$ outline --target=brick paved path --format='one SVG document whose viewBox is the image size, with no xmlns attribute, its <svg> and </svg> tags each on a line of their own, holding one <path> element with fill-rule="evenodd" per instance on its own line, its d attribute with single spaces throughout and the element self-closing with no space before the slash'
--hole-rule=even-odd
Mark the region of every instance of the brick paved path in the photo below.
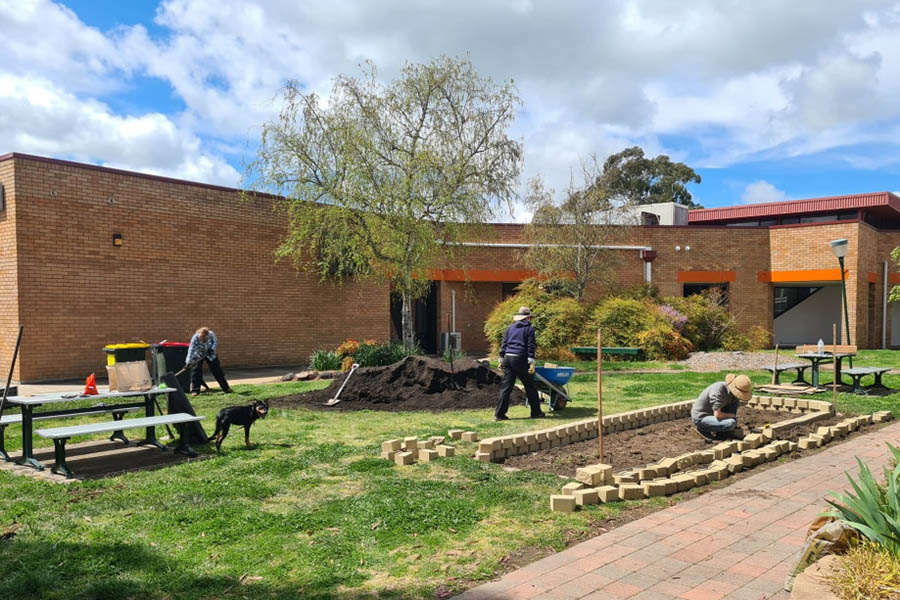
<svg viewBox="0 0 900 600">
<path fill-rule="evenodd" d="M 714 600 L 725 598 L 740 600 L 785 599 L 790 595 L 781 589 L 811 522 L 827 507 L 823 500 L 828 491 L 849 488 L 844 472 L 855 472 L 857 455 L 877 473 L 890 456 L 885 441 L 900 445 L 900 422 L 846 442 L 829 446 L 820 453 L 763 471 L 724 487 L 630 523 L 505 575 L 502 579 L 471 589 L 455 598 L 459 600 L 551 600 L 583 598 L 589 600 L 628 598 L 636 600 L 660 600 L 678 598 L 690 600 Z"/>
</svg>

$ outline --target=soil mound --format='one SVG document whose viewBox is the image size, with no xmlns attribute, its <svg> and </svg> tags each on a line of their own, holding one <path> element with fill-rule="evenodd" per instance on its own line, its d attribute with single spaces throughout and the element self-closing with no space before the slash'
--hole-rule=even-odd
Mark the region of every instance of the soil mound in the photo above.
<svg viewBox="0 0 900 600">
<path fill-rule="evenodd" d="M 358 410 L 362 409 L 391 411 L 444 410 L 489 408 L 496 406 L 501 384 L 501 375 L 481 363 L 464 359 L 454 362 L 452 372 L 449 363 L 439 359 L 420 356 L 411 356 L 389 366 L 359 368 L 349 380 L 340 395 L 341 402 L 328 410 Z M 344 375 L 335 379 L 328 388 L 307 393 L 283 397 L 272 401 L 274 406 L 290 406 L 295 405 L 320 406 L 334 396 L 346 379 Z M 514 388 L 510 403 L 524 403 L 524 393 Z"/>
</svg>

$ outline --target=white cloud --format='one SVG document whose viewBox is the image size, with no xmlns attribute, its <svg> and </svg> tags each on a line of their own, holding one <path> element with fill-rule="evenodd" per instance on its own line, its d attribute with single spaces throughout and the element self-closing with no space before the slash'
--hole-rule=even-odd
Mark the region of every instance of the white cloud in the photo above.
<svg viewBox="0 0 900 600">
<path fill-rule="evenodd" d="M 757 181 L 746 186 L 741 196 L 741 203 L 758 203 L 781 202 L 789 199 L 785 192 L 778 189 L 773 185 L 765 181 Z"/>
</svg>

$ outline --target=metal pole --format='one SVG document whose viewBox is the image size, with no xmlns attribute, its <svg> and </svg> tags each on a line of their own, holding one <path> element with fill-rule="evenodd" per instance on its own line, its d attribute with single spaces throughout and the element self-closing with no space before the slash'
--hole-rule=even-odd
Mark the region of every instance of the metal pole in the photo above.
<svg viewBox="0 0 900 600">
<path fill-rule="evenodd" d="M 836 369 L 835 374 L 834 379 L 832 387 L 833 391 L 833 400 L 832 404 L 834 410 L 837 410 L 837 384 Z M 837 331 L 836 324 L 833 324 L 833 355 L 836 356 L 837 347 L 836 346 L 836 333 Z M 835 365 L 836 368 L 836 362 Z"/>
<path fill-rule="evenodd" d="M 597 338 L 597 387 L 598 409 L 598 454 L 599 460 L 602 464 L 604 455 L 603 444 L 603 426 L 602 422 L 603 418 L 602 399 L 602 331 L 598 327 Z"/>
<path fill-rule="evenodd" d="M 844 313 L 846 329 L 846 344 L 851 345 L 850 329 L 849 314 L 847 300 L 844 265 L 844 257 L 839 257 L 839 262 L 841 275 L 842 291 Z M 848 360 L 851 369 L 853 368 L 852 355 Z M 837 357 L 834 355 L 835 367 L 836 365 Z"/>
<path fill-rule="evenodd" d="M 2 399 L 0 399 L 0 418 L 2 418 L 3 411 L 5 407 L 9 389 L 11 384 L 12 377 L 20 346 L 23 332 L 23 326 L 20 325 L 13 356 L 11 361 L 5 388 L 3 392 Z"/>
</svg>

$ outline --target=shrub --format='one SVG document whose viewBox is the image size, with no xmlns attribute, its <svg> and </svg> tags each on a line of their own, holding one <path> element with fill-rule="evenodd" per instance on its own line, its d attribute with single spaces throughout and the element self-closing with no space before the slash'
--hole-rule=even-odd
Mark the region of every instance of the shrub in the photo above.
<svg viewBox="0 0 900 600">
<path fill-rule="evenodd" d="M 536 330 L 536 340 L 538 347 L 547 349 L 568 346 L 575 342 L 583 328 L 587 311 L 578 301 L 570 297 L 554 295 L 532 287 L 527 287 L 519 293 L 499 303 L 490 314 L 485 324 L 485 335 L 490 340 L 494 353 L 498 350 L 506 330 L 512 322 L 512 318 L 521 306 L 528 306 L 534 314 L 533 323 Z"/>
<path fill-rule="evenodd" d="M 895 465 L 891 468 L 884 467 L 885 485 L 876 482 L 869 468 L 857 457 L 859 468 L 858 481 L 848 474 L 847 477 L 855 493 L 842 494 L 833 492 L 831 494 L 836 500 L 826 500 L 835 508 L 827 514 L 836 517 L 896 557 L 900 557 L 900 465 L 896 464 L 900 457 L 900 450 L 888 443 Z"/>
<path fill-rule="evenodd" d="M 327 350 L 316 350 L 309 358 L 310 367 L 315 370 L 336 370 L 341 368 L 341 357 L 335 352 Z"/>
<path fill-rule="evenodd" d="M 720 303 L 721 293 L 717 294 L 715 292 L 695 295 L 684 298 L 665 298 L 666 303 L 687 317 L 681 334 L 692 342 L 694 349 L 706 351 L 722 348 L 726 336 L 736 332 L 736 325 L 733 315 Z"/>
<path fill-rule="evenodd" d="M 876 544 L 869 542 L 851 544 L 847 553 L 841 557 L 828 581 L 839 598 L 848 599 L 864 598 L 868 600 L 889 600 L 896 597 L 896 591 L 900 589 L 900 560 Z"/>
<path fill-rule="evenodd" d="M 580 339 L 581 344 L 595 344 L 597 328 L 603 328 L 603 345 L 608 346 L 640 346 L 637 335 L 642 332 L 666 324 L 662 316 L 651 301 L 616 297 L 608 297 L 600 302 L 592 311 L 587 322 L 587 326 Z"/>
<path fill-rule="evenodd" d="M 676 331 L 667 325 L 658 325 L 650 329 L 640 332 L 636 336 L 636 346 L 643 348 L 645 356 L 650 359 L 658 359 L 681 360 L 687 357 L 692 348 L 691 342 L 683 337 Z"/>
<path fill-rule="evenodd" d="M 550 348 L 546 349 L 539 347 L 536 354 L 538 359 L 553 362 L 573 362 L 579 359 L 570 351 L 568 347 L 564 347 Z"/>
<path fill-rule="evenodd" d="M 401 360 L 411 355 L 421 354 L 421 349 L 416 346 L 408 347 L 401 342 L 397 341 L 390 341 L 382 344 L 378 344 L 371 340 L 367 340 L 361 344 L 353 357 L 355 362 L 362 366 L 368 367 L 373 366 L 384 366 L 392 364 Z"/>
<path fill-rule="evenodd" d="M 337 347 L 336 353 L 342 358 L 354 355 L 358 349 L 360 344 L 357 340 L 351 339 L 347 339 Z"/>
<path fill-rule="evenodd" d="M 658 307 L 661 315 L 677 333 L 681 333 L 683 330 L 687 322 L 687 317 L 670 305 L 664 304 Z"/>
</svg>

